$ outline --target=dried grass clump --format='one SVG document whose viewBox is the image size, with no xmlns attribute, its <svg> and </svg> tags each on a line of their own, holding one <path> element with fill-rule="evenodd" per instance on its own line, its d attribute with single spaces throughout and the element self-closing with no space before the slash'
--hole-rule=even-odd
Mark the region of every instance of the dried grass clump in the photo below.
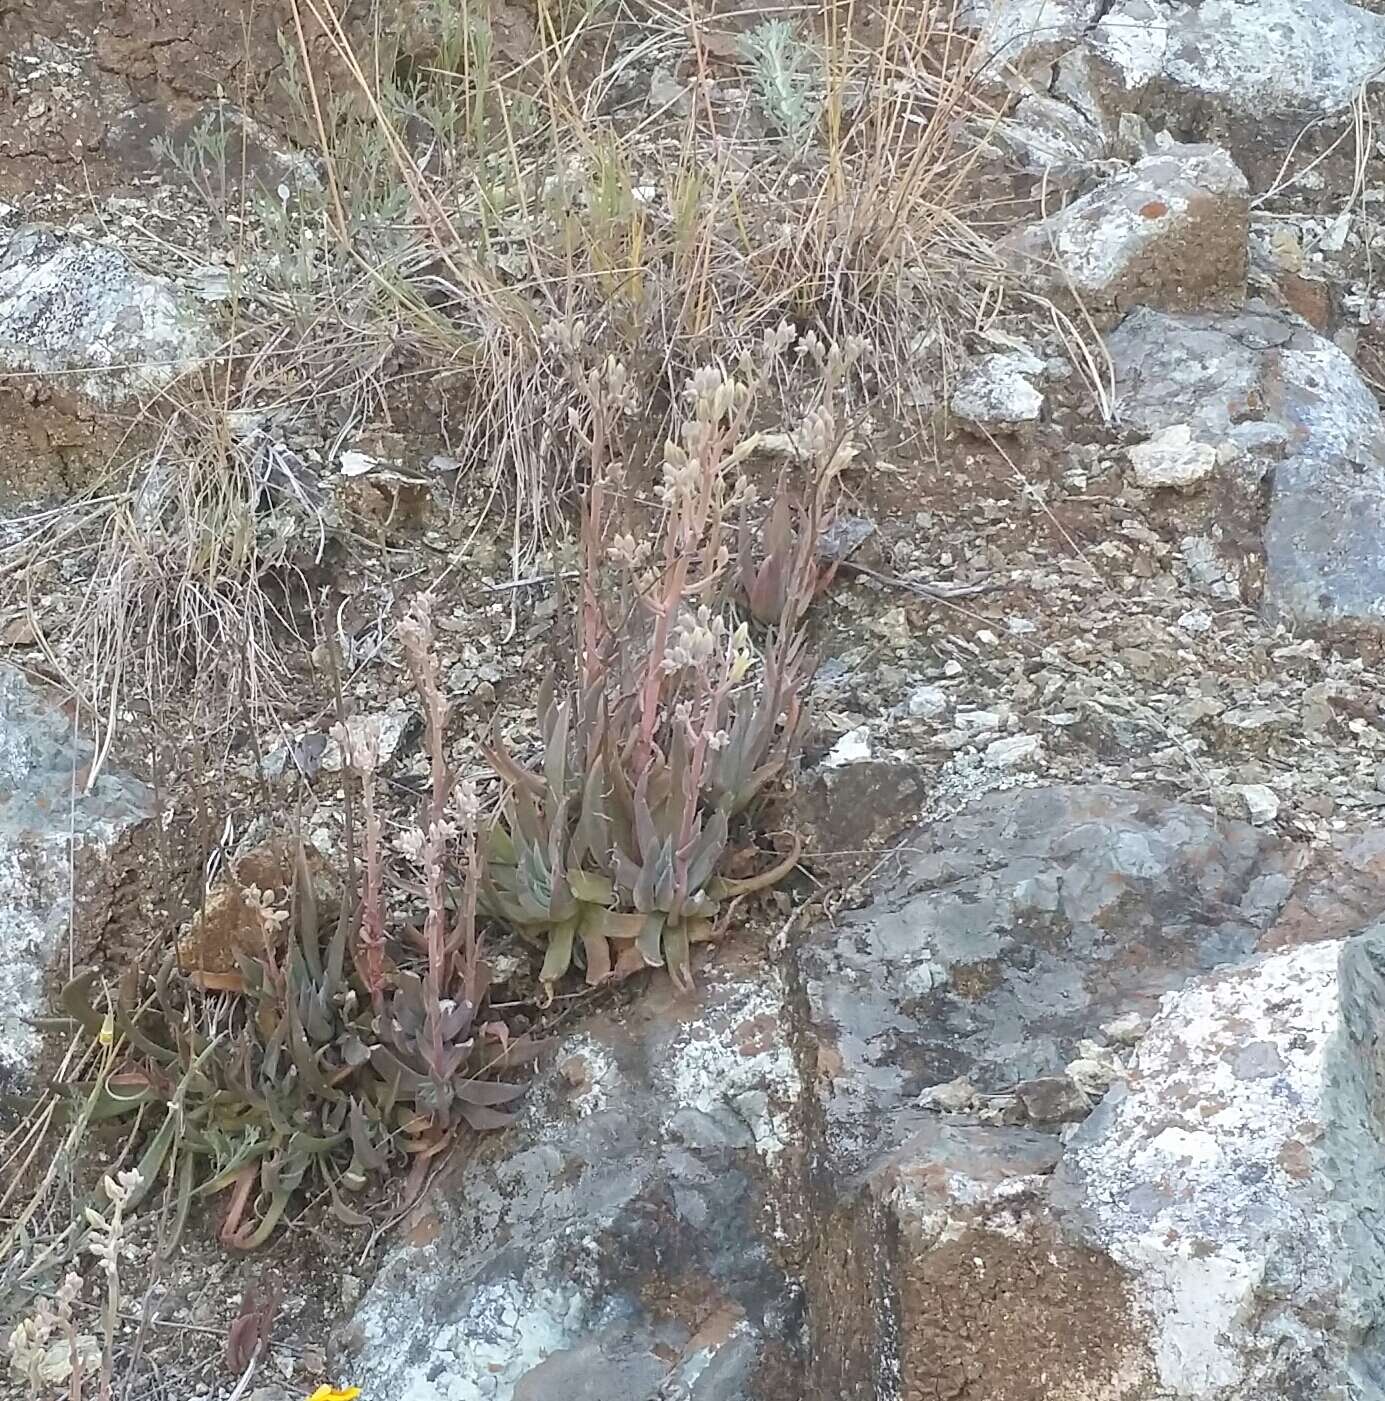
<svg viewBox="0 0 1385 1401">
<path fill-rule="evenodd" d="M 313 134 L 324 179 L 288 212 L 271 198 L 251 221 L 265 246 L 245 258 L 246 309 L 268 307 L 279 323 L 262 361 L 302 376 L 317 394 L 346 397 L 355 415 L 387 411 L 402 391 L 432 382 L 448 401 L 449 454 L 491 473 L 514 509 L 517 554 L 527 554 L 562 526 L 559 504 L 575 488 L 566 419 L 583 402 L 552 330 L 584 321 L 591 346 L 620 360 L 655 417 L 655 441 L 675 430 L 669 392 L 703 363 L 733 363 L 785 317 L 839 345 L 864 336 L 891 371 L 875 390 L 885 400 L 950 359 L 954 342 L 982 314 L 1000 269 L 981 230 L 988 216 L 974 178 L 983 147 L 967 131 L 994 116 L 980 88 L 976 46 L 954 29 L 945 6 L 906 0 L 875 9 L 830 5 L 816 22 L 769 21 L 740 34 L 692 12 L 641 11 L 637 27 L 617 27 L 618 12 L 598 5 L 542 6 L 527 46 L 480 11 L 442 0 L 425 7 L 421 38 L 382 26 L 372 52 L 360 53 L 331 0 L 301 0 L 301 22 L 325 37 L 344 87 L 317 70 L 307 45 L 287 41 L 289 85 L 301 129 Z M 684 74 L 677 97 L 630 111 L 631 76 L 651 70 Z"/>
<path fill-rule="evenodd" d="M 291 658 L 305 651 L 291 605 L 310 596 L 306 577 L 322 559 L 326 533 L 322 493 L 316 472 L 267 432 L 244 424 L 211 374 L 171 391 L 171 409 L 149 454 L 119 462 L 88 494 L 25 520 L 24 534 L 0 550 L 4 590 L 27 614 L 32 639 L 79 700 L 97 733 L 97 756 L 85 780 L 94 784 L 123 720 L 140 708 L 168 726 L 177 741 L 194 745 L 222 737 L 234 725 L 283 699 L 292 678 Z"/>
</svg>

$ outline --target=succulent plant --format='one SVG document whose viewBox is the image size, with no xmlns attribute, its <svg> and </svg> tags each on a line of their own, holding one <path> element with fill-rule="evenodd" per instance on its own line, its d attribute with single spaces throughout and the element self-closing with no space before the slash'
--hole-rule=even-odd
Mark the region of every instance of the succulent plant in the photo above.
<svg viewBox="0 0 1385 1401">
<path fill-rule="evenodd" d="M 100 1088 L 99 1113 L 110 1116 L 161 1103 L 166 1116 L 145 1147 L 139 1170 L 146 1185 L 166 1170 L 176 1175 L 179 1226 L 195 1198 L 231 1191 L 220 1239 L 235 1248 L 254 1248 L 270 1236 L 300 1185 L 311 1176 L 327 1190 L 335 1213 L 355 1225 L 365 1220 L 344 1199 L 403 1159 L 423 1164 L 452 1142 L 458 1129 L 497 1129 L 511 1120 L 504 1111 L 524 1090 L 494 1075 L 532 1059 L 541 1048 L 477 1020 L 486 992 L 486 971 L 480 966 L 465 988 L 454 978 L 441 997 L 434 995 L 430 978 L 398 967 L 379 1013 L 348 952 L 358 936 L 358 911 L 346 907 L 324 942 L 305 862 L 300 859 L 283 953 L 238 954 L 245 996 L 204 991 L 180 972 L 171 953 L 151 979 L 128 978 L 111 1024 L 97 1006 L 98 979 L 93 973 L 74 980 L 63 993 L 64 1008 L 94 1035 L 121 1033 L 128 1049 L 125 1065 Z"/>
<path fill-rule="evenodd" d="M 550 986 L 565 974 L 576 955 L 592 985 L 648 967 L 666 966 L 677 987 L 691 986 L 690 945 L 713 938 L 716 916 L 726 901 L 779 881 L 797 863 L 798 847 L 760 876 L 735 880 L 720 873 L 735 822 L 781 773 L 793 752 L 798 722 L 799 648 L 785 658 L 767 657 L 758 676 L 732 683 L 699 732 L 673 707 L 643 769 L 633 763 L 639 730 L 636 689 L 622 684 L 590 686 L 578 700 L 557 701 L 551 681 L 539 693 L 539 716 L 545 744 L 540 769 L 525 769 L 496 736 L 486 754 L 512 788 L 488 836 L 480 903 L 486 912 L 547 946 L 541 981 Z"/>
</svg>

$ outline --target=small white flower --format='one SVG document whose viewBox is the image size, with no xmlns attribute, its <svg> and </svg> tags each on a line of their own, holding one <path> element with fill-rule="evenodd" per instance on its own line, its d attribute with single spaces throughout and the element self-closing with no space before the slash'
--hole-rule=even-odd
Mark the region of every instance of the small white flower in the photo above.
<svg viewBox="0 0 1385 1401">
<path fill-rule="evenodd" d="M 421 861 L 425 838 L 423 832 L 417 828 L 410 828 L 396 836 L 393 843 L 394 849 L 415 865 Z"/>
<path fill-rule="evenodd" d="M 470 778 L 463 778 L 458 785 L 455 796 L 455 802 L 462 830 L 474 831 L 478 825 L 480 813 L 480 803 L 475 781 Z"/>
</svg>

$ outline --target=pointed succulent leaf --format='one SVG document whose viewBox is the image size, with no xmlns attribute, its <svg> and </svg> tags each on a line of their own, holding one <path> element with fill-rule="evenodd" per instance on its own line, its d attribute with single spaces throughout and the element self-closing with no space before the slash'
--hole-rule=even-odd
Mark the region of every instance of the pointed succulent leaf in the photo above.
<svg viewBox="0 0 1385 1401">
<path fill-rule="evenodd" d="M 442 1013 L 440 1025 L 441 1034 L 446 1041 L 454 1041 L 469 1028 L 474 1018 L 475 1009 L 468 1001 L 460 1001 L 451 1009 Z"/>
<path fill-rule="evenodd" d="M 453 1088 L 455 1097 L 461 1102 L 476 1105 L 499 1106 L 513 1102 L 525 1093 L 527 1086 L 511 1084 L 499 1081 L 475 1079 L 464 1079 L 456 1082 Z"/>
<path fill-rule="evenodd" d="M 321 980 L 323 970 L 319 926 L 319 913 L 304 841 L 300 835 L 295 845 L 293 896 L 295 934 L 308 968 L 317 980 Z"/>
<path fill-rule="evenodd" d="M 498 725 L 493 729 L 491 745 L 483 746 L 482 752 L 495 771 L 517 790 L 538 796 L 542 795 L 544 786 L 542 780 L 514 759 L 499 733 Z"/>
<path fill-rule="evenodd" d="M 663 966 L 661 947 L 665 922 L 665 916 L 661 913 L 652 913 L 646 917 L 644 929 L 634 944 L 645 967 L 658 967 Z"/>
<path fill-rule="evenodd" d="M 612 821 L 608 805 L 608 797 L 603 758 L 598 753 L 592 761 L 583 786 L 580 809 L 574 839 L 574 860 L 579 862 L 588 857 L 597 865 L 603 866 L 608 862 L 613 843 Z"/>
<path fill-rule="evenodd" d="M 686 886 L 690 894 L 702 891 L 712 876 L 724 853 L 728 838 L 728 820 L 726 812 L 719 808 L 712 814 L 700 835 L 688 860 Z"/>
<path fill-rule="evenodd" d="M 634 809 L 635 831 L 639 859 L 646 865 L 658 850 L 660 844 L 657 830 L 648 799 L 647 777 L 642 779 L 634 794 Z"/>
<path fill-rule="evenodd" d="M 612 968 L 609 943 L 607 939 L 584 922 L 581 935 L 585 966 L 585 978 L 588 985 L 593 987 L 601 985 L 611 976 Z"/>
<path fill-rule="evenodd" d="M 568 882 L 572 895 L 579 901 L 585 904 L 608 906 L 615 902 L 615 892 L 610 879 L 604 876 L 596 875 L 584 870 L 573 870 L 568 872 Z"/>
<path fill-rule="evenodd" d="M 673 840 L 671 836 L 663 843 L 654 866 L 653 907 L 667 912 L 672 908 L 677 886 L 677 867 Z"/>
<path fill-rule="evenodd" d="M 655 846 L 647 854 L 641 866 L 632 894 L 632 899 L 636 910 L 642 913 L 648 913 L 656 909 L 656 893 L 659 881 L 660 869 L 661 847 Z"/>
<path fill-rule="evenodd" d="M 514 843 L 508 830 L 501 819 L 497 817 L 492 821 L 487 830 L 482 844 L 488 865 L 513 865 L 516 859 Z"/>
<path fill-rule="evenodd" d="M 645 929 L 648 917 L 643 914 L 589 908 L 584 915 L 582 927 L 584 933 L 591 933 L 605 940 L 627 941 L 637 939 Z"/>
<path fill-rule="evenodd" d="M 560 707 L 555 705 L 555 677 L 553 671 L 548 671 L 541 680 L 536 697 L 536 711 L 546 749 L 551 741 L 556 727 Z"/>
<path fill-rule="evenodd" d="M 397 1055 L 384 1046 L 378 1044 L 371 1049 L 371 1065 L 387 1083 L 395 1087 L 395 1094 L 401 1092 L 410 1097 L 417 1094 L 428 1085 L 426 1078 L 404 1065 Z"/>
<path fill-rule="evenodd" d="M 506 1128 L 515 1122 L 515 1116 L 489 1106 L 468 1103 L 464 1101 L 459 1104 L 459 1112 L 464 1121 L 473 1129 L 479 1131 L 486 1131 Z"/>
<path fill-rule="evenodd" d="M 552 927 L 549 932 L 547 951 L 540 975 L 541 982 L 548 984 L 554 984 L 567 973 L 571 963 L 574 937 L 577 923 L 576 918 L 566 920 Z"/>
<path fill-rule="evenodd" d="M 544 779 L 550 802 L 557 802 L 566 797 L 569 730 L 571 715 L 571 703 L 565 702 L 557 707 L 552 732 L 547 739 L 544 758 Z"/>
<path fill-rule="evenodd" d="M 664 930 L 663 939 L 663 951 L 671 979 L 678 990 L 685 992 L 692 991 L 694 984 L 691 969 L 688 931 L 682 920 L 668 922 Z"/>
<path fill-rule="evenodd" d="M 615 876 L 618 889 L 624 900 L 630 903 L 634 903 L 633 893 L 640 880 L 643 868 L 630 859 L 622 851 L 615 854 Z"/>
</svg>

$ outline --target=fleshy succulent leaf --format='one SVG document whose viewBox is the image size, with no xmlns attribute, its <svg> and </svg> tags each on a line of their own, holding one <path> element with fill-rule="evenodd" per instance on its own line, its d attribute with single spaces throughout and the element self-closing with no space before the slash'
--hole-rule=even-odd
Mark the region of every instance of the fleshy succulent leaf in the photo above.
<svg viewBox="0 0 1385 1401">
<path fill-rule="evenodd" d="M 577 920 L 573 917 L 550 928 L 547 950 L 540 976 L 542 983 L 553 985 L 567 973 L 571 963 Z"/>
</svg>

